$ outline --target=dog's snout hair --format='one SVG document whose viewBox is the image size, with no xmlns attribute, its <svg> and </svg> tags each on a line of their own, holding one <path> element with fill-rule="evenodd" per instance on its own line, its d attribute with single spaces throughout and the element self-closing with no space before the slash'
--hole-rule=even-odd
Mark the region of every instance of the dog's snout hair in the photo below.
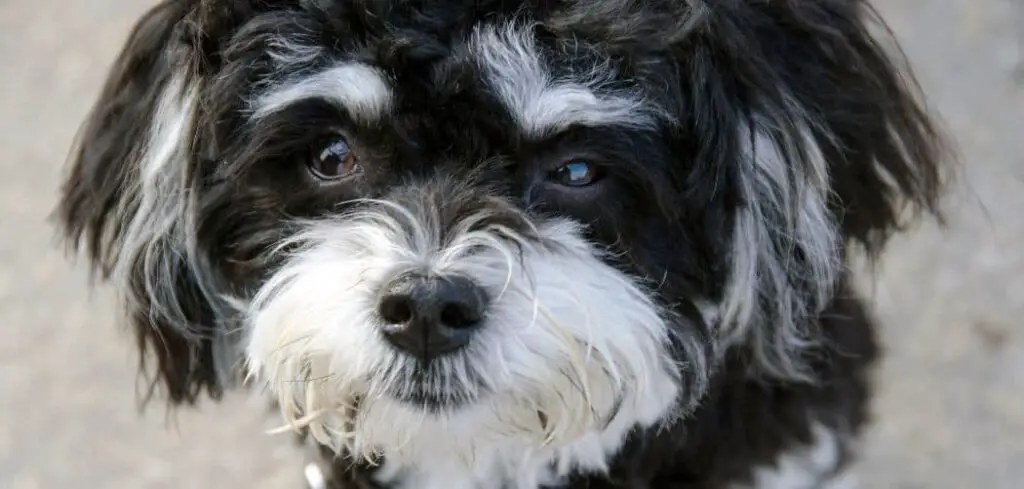
<svg viewBox="0 0 1024 489">
<path fill-rule="evenodd" d="M 693 403 L 705 389 L 710 338 L 687 334 L 680 318 L 649 296 L 646 284 L 608 265 L 578 225 L 567 220 L 531 217 L 495 197 L 480 197 L 457 187 L 436 184 L 397 189 L 386 198 L 356 204 L 347 214 L 301 223 L 304 230 L 288 240 L 291 250 L 283 266 L 256 294 L 247 313 L 251 326 L 247 354 L 250 373 L 268 379 L 288 421 L 308 427 L 321 443 L 372 459 L 378 446 L 404 446 L 388 454 L 391 461 L 417 460 L 442 444 L 450 450 L 470 450 L 477 435 L 447 431 L 451 410 L 466 407 L 480 421 L 504 434 L 491 442 L 523 447 L 534 443 L 565 443 L 589 433 L 662 423 L 665 411 L 687 396 Z M 380 320 L 376 313 L 376 291 L 392 277 L 400 274 L 459 275 L 484 288 L 490 299 L 485 317 L 466 348 L 425 365 L 388 345 L 379 334 Z M 573 457 L 580 463 L 598 463 L 585 445 Z M 436 436 L 403 439 L 416 430 L 427 430 Z M 429 406 L 435 416 L 424 416 L 409 404 Z"/>
</svg>

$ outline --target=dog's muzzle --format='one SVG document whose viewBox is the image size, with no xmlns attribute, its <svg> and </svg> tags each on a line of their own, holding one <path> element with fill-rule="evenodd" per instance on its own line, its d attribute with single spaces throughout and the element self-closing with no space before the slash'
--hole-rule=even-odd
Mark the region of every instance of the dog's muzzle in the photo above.
<svg viewBox="0 0 1024 489">
<path fill-rule="evenodd" d="M 688 339 L 692 328 L 661 307 L 643 280 L 615 267 L 599 245 L 588 240 L 584 227 L 568 218 L 533 217 L 498 197 L 427 186 L 410 189 L 345 213 L 304 223 L 285 261 L 252 299 L 248 313 L 248 368 L 275 393 L 284 419 L 292 426 L 305 427 L 318 443 L 360 459 L 416 464 L 442 455 L 454 463 L 472 460 L 476 450 L 545 450 L 657 423 L 666 418 L 689 388 L 679 371 L 683 361 L 698 376 L 706 363 L 700 343 Z M 318 487 L 317 470 L 308 469 L 310 487 Z"/>
</svg>

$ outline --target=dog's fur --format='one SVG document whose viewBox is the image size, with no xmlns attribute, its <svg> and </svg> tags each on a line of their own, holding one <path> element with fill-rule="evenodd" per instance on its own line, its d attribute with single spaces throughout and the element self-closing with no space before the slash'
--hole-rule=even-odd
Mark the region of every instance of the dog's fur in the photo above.
<svg viewBox="0 0 1024 489">
<path fill-rule="evenodd" d="M 935 214 L 946 168 L 942 140 L 917 96 L 917 88 L 883 23 L 864 0 L 291 0 L 166 0 L 146 14 L 132 33 L 78 139 L 57 214 L 65 236 L 119 292 L 144 362 L 173 405 L 217 396 L 246 377 L 272 393 L 287 424 L 313 438 L 335 487 L 458 489 L 622 487 L 707 489 L 839 487 L 867 412 L 870 366 L 877 355 L 872 318 L 852 289 L 848 265 L 854 251 L 876 258 L 891 234 L 921 212 Z M 412 274 L 467 277 L 490 303 L 467 348 L 425 364 L 388 345 L 375 301 L 388 278 Z M 322 181 L 304 163 L 343 134 L 357 159 L 356 170 L 339 180 Z M 570 168 L 587 169 L 582 184 L 559 180 Z"/>
</svg>

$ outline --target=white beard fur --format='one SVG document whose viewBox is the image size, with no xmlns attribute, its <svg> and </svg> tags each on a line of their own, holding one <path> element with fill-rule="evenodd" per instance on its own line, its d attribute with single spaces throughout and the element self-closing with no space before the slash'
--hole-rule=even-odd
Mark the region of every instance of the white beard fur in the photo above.
<svg viewBox="0 0 1024 489">
<path fill-rule="evenodd" d="M 305 231 L 288 242 L 300 247 L 258 293 L 249 307 L 247 355 L 250 376 L 263 380 L 277 398 L 284 418 L 291 427 L 305 427 L 317 441 L 347 456 L 386 461 L 377 472 L 379 482 L 407 489 L 489 489 L 499 484 L 520 489 L 556 484 L 572 472 L 602 472 L 634 426 L 648 427 L 677 419 L 680 367 L 667 353 L 670 330 L 663 310 L 654 304 L 636 281 L 604 263 L 572 222 L 561 220 L 537 225 L 542 244 L 523 240 L 511 230 L 499 227 L 471 230 L 472 216 L 461 223 L 444 243 L 429 210 L 401 209 L 392 204 L 376 203 L 397 209 L 405 222 L 373 210 L 304 224 Z M 493 297 L 484 324 L 465 351 L 438 360 L 446 373 L 439 385 L 427 386 L 437 394 L 457 391 L 471 396 L 466 404 L 433 412 L 385 394 L 403 383 L 398 366 L 413 360 L 388 346 L 375 329 L 375 290 L 397 271 L 411 270 L 462 274 L 476 281 Z M 519 243 L 520 250 L 508 244 L 510 239 Z"/>
</svg>

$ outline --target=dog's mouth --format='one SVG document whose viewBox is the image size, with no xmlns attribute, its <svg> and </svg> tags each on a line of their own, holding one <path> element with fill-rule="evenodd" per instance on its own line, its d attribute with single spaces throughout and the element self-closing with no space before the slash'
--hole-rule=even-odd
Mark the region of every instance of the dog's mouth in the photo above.
<svg viewBox="0 0 1024 489">
<path fill-rule="evenodd" d="M 389 370 L 381 383 L 383 394 L 405 404 L 431 412 L 451 411 L 477 402 L 490 392 L 474 369 L 470 368 L 468 361 L 459 353 L 427 363 L 416 361 L 408 361 Z"/>
</svg>

